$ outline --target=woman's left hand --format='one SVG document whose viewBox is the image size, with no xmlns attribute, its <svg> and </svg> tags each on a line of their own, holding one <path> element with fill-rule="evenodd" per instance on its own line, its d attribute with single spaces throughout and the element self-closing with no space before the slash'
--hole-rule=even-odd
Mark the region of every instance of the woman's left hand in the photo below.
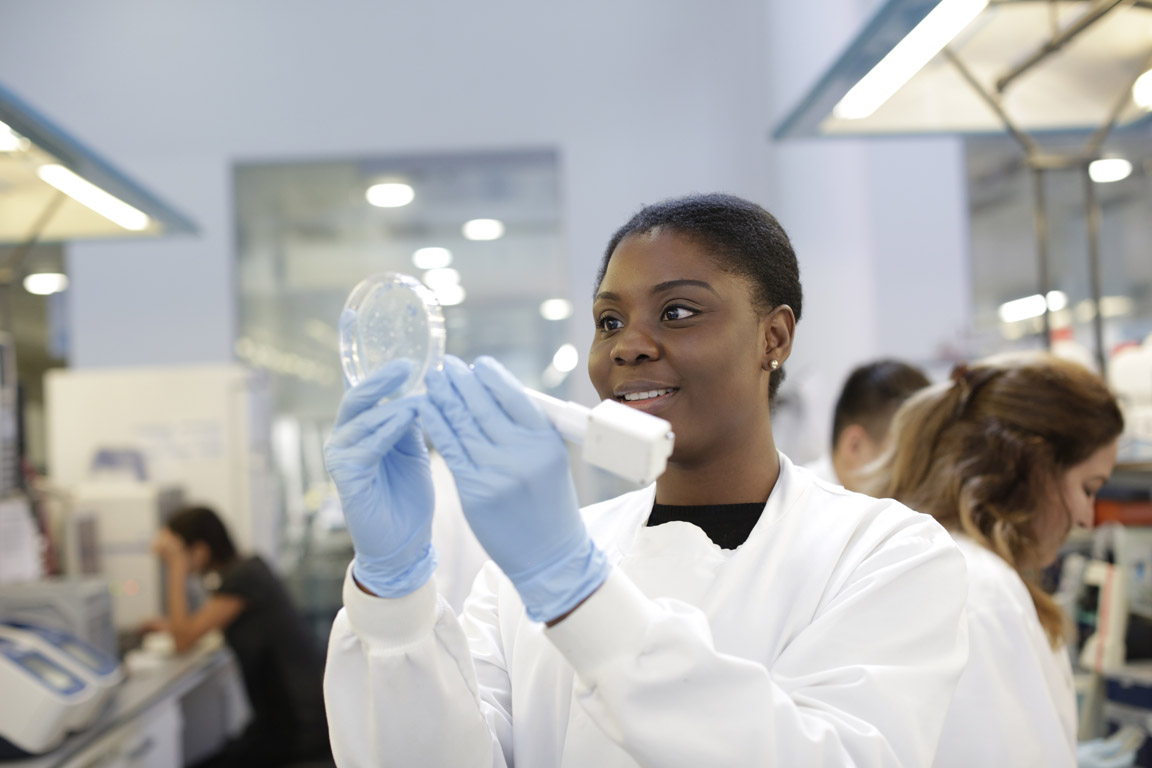
<svg viewBox="0 0 1152 768">
<path fill-rule="evenodd" d="M 610 569 L 602 553 L 594 546 L 581 517 L 564 440 L 511 374 L 492 358 L 477 358 L 474 371 L 454 356 L 446 356 L 443 371 L 430 371 L 426 377 L 428 398 L 420 403 L 424 426 L 452 471 L 467 521 L 486 552 L 514 583 L 533 621 L 550 621 L 567 613 L 599 587 Z"/>
<path fill-rule="evenodd" d="M 186 558 L 187 553 L 182 539 L 166 527 L 160 529 L 154 538 L 151 545 L 152 551 L 167 563 Z"/>
</svg>

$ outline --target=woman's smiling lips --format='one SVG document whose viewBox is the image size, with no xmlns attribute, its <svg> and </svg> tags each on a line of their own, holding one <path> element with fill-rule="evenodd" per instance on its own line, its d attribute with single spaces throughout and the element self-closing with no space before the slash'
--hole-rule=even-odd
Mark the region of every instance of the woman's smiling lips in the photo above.
<svg viewBox="0 0 1152 768">
<path fill-rule="evenodd" d="M 673 397 L 678 391 L 678 387 L 671 387 L 649 382 L 640 382 L 619 388 L 613 392 L 614 399 L 627 405 L 641 410 L 648 411 L 659 408 Z"/>
</svg>

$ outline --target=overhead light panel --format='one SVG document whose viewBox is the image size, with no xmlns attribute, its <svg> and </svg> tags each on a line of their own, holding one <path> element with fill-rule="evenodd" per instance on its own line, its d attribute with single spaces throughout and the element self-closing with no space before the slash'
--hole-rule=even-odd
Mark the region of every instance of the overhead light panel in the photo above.
<svg viewBox="0 0 1152 768">
<path fill-rule="evenodd" d="M 445 284 L 438 287 L 431 288 L 440 304 L 444 306 L 454 306 L 463 302 L 466 297 L 466 292 L 462 286 L 458 284 Z"/>
<path fill-rule="evenodd" d="M 1006 302 L 1000 306 L 998 313 L 1001 320 L 1006 323 L 1011 323 L 1042 316 L 1046 311 L 1057 312 L 1067 307 L 1067 295 L 1063 292 L 1058 290 L 1048 291 L 1047 302 L 1044 296 L 1037 294 Z"/>
<path fill-rule="evenodd" d="M 1139 107 L 1145 110 L 1152 110 L 1152 70 L 1149 70 L 1140 76 L 1133 85 L 1132 92 L 1133 102 Z"/>
<path fill-rule="evenodd" d="M 458 271 L 449 267 L 430 269 L 423 274 L 423 282 L 430 288 L 436 290 L 441 287 L 445 286 L 460 285 L 460 275 Z"/>
<path fill-rule="evenodd" d="M 429 270 L 447 267 L 452 263 L 452 254 L 449 249 L 441 247 L 427 247 L 416 250 L 413 254 L 412 259 L 414 266 L 420 269 L 425 269 Z"/>
<path fill-rule="evenodd" d="M 0 122 L 0 152 L 11 152 L 25 150 L 29 145 L 28 140 L 14 131 L 5 122 Z"/>
<path fill-rule="evenodd" d="M 87 207 L 125 229 L 132 231 L 142 231 L 148 227 L 150 220 L 147 215 L 84 179 L 62 165 L 48 164 L 39 167 L 37 173 L 42 180 Z"/>
<path fill-rule="evenodd" d="M 575 369 L 579 361 L 579 353 L 575 346 L 568 342 L 560 347 L 554 355 L 552 365 L 559 371 L 563 373 L 567 373 Z"/>
<path fill-rule="evenodd" d="M 554 298 L 546 300 L 540 304 L 539 310 L 542 317 L 547 320 L 554 321 L 558 321 L 566 319 L 571 316 L 573 309 L 571 302 L 566 299 L 560 298 Z"/>
<path fill-rule="evenodd" d="M 415 194 L 413 188 L 408 184 L 396 182 L 386 182 L 370 186 L 366 192 L 366 199 L 372 206 L 387 208 L 404 207 L 413 201 Z"/>
<path fill-rule="evenodd" d="M 27 292 L 37 295 L 49 295 L 65 291 L 68 286 L 68 279 L 66 275 L 61 273 L 35 273 L 24 277 L 23 286 Z"/>
<path fill-rule="evenodd" d="M 464 237 L 470 240 L 481 241 L 496 240 L 503 236 L 505 229 L 504 223 L 496 219 L 481 218 L 467 221 L 463 226 L 462 230 Z"/>
<path fill-rule="evenodd" d="M 1098 183 L 1109 183 L 1119 181 L 1128 177 L 1132 171 L 1132 163 L 1125 158 L 1101 158 L 1089 163 L 1089 175 L 1092 181 Z"/>
<path fill-rule="evenodd" d="M 989 0 L 943 0 L 915 27 L 841 99 L 833 109 L 833 114 L 839 119 L 862 119 L 871 115 L 914 76 L 977 17 L 988 4 Z"/>
</svg>

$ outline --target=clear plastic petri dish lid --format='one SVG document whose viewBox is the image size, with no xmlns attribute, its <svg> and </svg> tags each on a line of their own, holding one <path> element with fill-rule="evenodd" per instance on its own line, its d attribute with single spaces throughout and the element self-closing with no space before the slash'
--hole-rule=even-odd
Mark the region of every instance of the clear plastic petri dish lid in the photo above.
<svg viewBox="0 0 1152 768">
<path fill-rule="evenodd" d="M 445 350 L 446 332 L 442 308 L 431 290 L 413 277 L 399 273 L 385 272 L 372 275 L 360 282 L 350 293 L 340 317 L 339 341 L 342 370 L 350 385 L 358 384 L 388 362 L 398 359 L 407 359 L 412 362 L 413 370 L 407 381 L 394 393 L 393 398 L 422 391 L 426 372 L 441 367 Z"/>
</svg>

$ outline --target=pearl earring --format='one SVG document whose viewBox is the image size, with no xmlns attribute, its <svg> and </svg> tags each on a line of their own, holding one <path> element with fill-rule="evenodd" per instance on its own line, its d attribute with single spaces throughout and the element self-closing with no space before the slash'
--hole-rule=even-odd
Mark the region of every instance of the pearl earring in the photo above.
<svg viewBox="0 0 1152 768">
<path fill-rule="evenodd" d="M 778 370 L 780 366 L 780 362 L 776 359 L 772 359 L 770 362 L 770 370 L 774 371 Z"/>
</svg>

